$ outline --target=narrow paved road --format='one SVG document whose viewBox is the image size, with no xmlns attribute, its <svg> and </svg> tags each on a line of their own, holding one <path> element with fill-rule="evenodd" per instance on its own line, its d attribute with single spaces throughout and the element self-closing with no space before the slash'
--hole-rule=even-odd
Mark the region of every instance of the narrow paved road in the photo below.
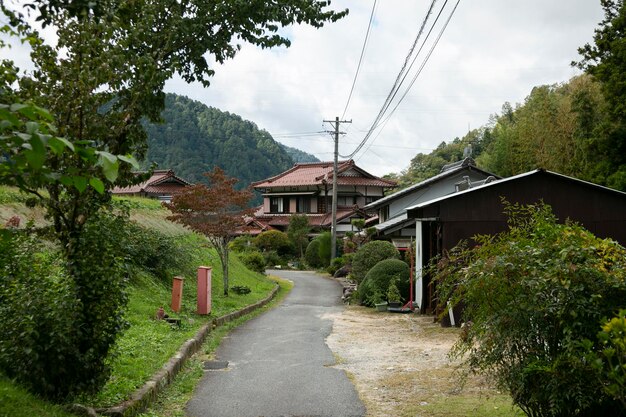
<svg viewBox="0 0 626 417">
<path fill-rule="evenodd" d="M 364 416 L 365 409 L 351 383 L 343 371 L 329 367 L 335 363 L 335 357 L 324 342 L 332 327 L 332 320 L 322 317 L 328 313 L 335 313 L 342 310 L 340 285 L 334 281 L 309 272 L 270 271 L 275 275 L 294 281 L 295 287 L 280 306 L 250 321 L 236 329 L 224 340 L 216 352 L 217 360 L 230 362 L 225 370 L 206 371 L 191 400 L 187 405 L 187 414 L 194 417 L 323 416 L 333 417 Z"/>
</svg>

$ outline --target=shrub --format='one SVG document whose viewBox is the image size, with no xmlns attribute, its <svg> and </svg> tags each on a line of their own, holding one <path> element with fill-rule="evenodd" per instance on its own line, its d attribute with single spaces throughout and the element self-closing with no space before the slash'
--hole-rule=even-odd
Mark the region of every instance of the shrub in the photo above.
<svg viewBox="0 0 626 417">
<path fill-rule="evenodd" d="M 260 273 L 264 273 L 266 265 L 266 260 L 260 252 L 256 251 L 249 251 L 239 255 L 239 258 L 245 266 L 249 269 Z"/>
<path fill-rule="evenodd" d="M 319 257 L 321 261 L 321 267 L 326 267 L 330 265 L 331 251 L 331 239 L 332 237 L 330 232 L 324 232 L 314 239 L 319 241 L 319 246 L 318 250 L 319 254 Z"/>
<path fill-rule="evenodd" d="M 397 259 L 387 259 L 379 262 L 369 271 L 359 287 L 359 292 L 362 304 L 371 306 L 377 302 L 376 299 L 381 297 L 384 302 L 385 296 L 388 292 L 390 285 L 395 284 L 399 292 L 404 298 L 408 298 L 410 274 L 410 267 L 404 262 Z"/>
<path fill-rule="evenodd" d="M 180 269 L 184 263 L 186 255 L 181 246 L 174 237 L 168 236 L 155 230 L 144 228 L 133 222 L 128 221 L 125 226 L 125 232 L 120 235 L 117 242 L 120 250 L 130 264 L 149 272 L 164 282 L 170 282 L 172 276 L 171 271 Z"/>
<path fill-rule="evenodd" d="M 619 401 L 605 392 L 606 384 L 598 377 L 592 361 L 586 360 L 585 352 L 599 352 L 604 347 L 598 333 L 602 317 L 610 317 L 623 305 L 626 294 L 626 250 L 613 241 L 599 239 L 576 224 L 558 224 L 549 207 L 542 204 L 526 206 L 506 204 L 505 211 L 509 216 L 509 230 L 498 235 L 474 237 L 479 245 L 471 249 L 462 246 L 439 262 L 438 295 L 442 302 L 463 303 L 466 307 L 464 318 L 472 321 L 464 339 L 457 341 L 453 354 L 464 356 L 470 371 L 486 373 L 493 377 L 500 388 L 508 390 L 515 403 L 529 416 L 565 416 L 624 415 L 624 409 Z"/>
<path fill-rule="evenodd" d="M 251 251 L 255 251 L 258 249 L 254 245 L 254 238 L 248 235 L 242 235 L 244 236 L 239 236 L 232 240 L 229 244 L 229 248 L 233 251 L 239 253 L 247 252 Z"/>
<path fill-rule="evenodd" d="M 392 243 L 385 241 L 372 241 L 362 246 L 355 254 L 352 261 L 352 278 L 359 283 L 362 282 L 369 270 L 380 261 L 393 258 L 398 259 L 400 256 L 399 252 Z"/>
<path fill-rule="evenodd" d="M 270 251 L 268 252 L 263 252 L 262 255 L 265 261 L 265 265 L 270 268 L 279 265 L 283 265 L 286 263 L 282 257 L 275 251 Z"/>
<path fill-rule="evenodd" d="M 318 239 L 313 239 L 308 245 L 305 252 L 305 260 L 308 266 L 315 268 L 319 268 L 323 266 L 322 258 L 320 258 L 319 251 L 320 243 Z"/>
<path fill-rule="evenodd" d="M 251 291 L 250 287 L 246 286 L 233 286 L 232 285 L 231 290 L 237 294 L 242 295 L 249 294 Z"/>
<path fill-rule="evenodd" d="M 333 259 L 331 263 L 326 269 L 326 270 L 329 274 L 334 275 L 337 270 L 338 270 L 345 265 L 345 261 L 343 257 L 338 257 L 334 259 Z"/>
<path fill-rule="evenodd" d="M 62 400 L 79 393 L 92 393 L 98 390 L 109 377 L 109 353 L 119 333 L 127 326 L 122 314 L 126 303 L 127 265 L 129 261 L 120 242 L 128 241 L 129 230 L 127 216 L 103 210 L 87 222 L 74 250 L 76 255 L 72 263 L 64 262 L 59 254 L 41 245 L 34 236 L 24 236 L 3 231 L 0 237 L 4 242 L 0 246 L 13 248 L 0 256 L 0 318 L 0 368 L 7 376 L 14 378 L 34 392 L 47 398 Z"/>
<path fill-rule="evenodd" d="M 274 251 L 280 256 L 291 254 L 294 252 L 292 244 L 287 235 L 287 234 L 277 230 L 269 230 L 258 235 L 254 240 L 255 246 L 264 252 Z"/>
<path fill-rule="evenodd" d="M 308 235 L 310 231 L 310 227 L 309 220 L 308 216 L 296 214 L 291 216 L 289 224 L 287 231 L 287 234 L 294 247 L 297 248 L 298 257 L 302 258 L 304 255 L 304 249 L 308 242 Z"/>
</svg>

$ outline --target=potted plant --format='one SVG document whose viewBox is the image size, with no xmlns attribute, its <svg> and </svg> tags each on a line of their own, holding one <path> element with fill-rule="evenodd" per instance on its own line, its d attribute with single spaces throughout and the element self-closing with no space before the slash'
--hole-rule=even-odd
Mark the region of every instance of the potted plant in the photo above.
<svg viewBox="0 0 626 417">
<path fill-rule="evenodd" d="M 397 308 L 401 307 L 402 302 L 402 298 L 399 290 L 396 285 L 395 281 L 389 285 L 387 292 L 387 296 L 388 306 L 390 307 Z"/>
<path fill-rule="evenodd" d="M 372 294 L 371 299 L 377 311 L 386 311 L 387 309 L 388 304 L 384 299 L 383 294 L 379 291 L 377 290 Z"/>
</svg>

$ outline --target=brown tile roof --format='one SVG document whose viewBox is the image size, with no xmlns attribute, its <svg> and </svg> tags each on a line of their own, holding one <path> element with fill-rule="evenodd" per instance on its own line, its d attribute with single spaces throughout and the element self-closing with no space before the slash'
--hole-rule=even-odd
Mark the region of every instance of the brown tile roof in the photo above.
<svg viewBox="0 0 626 417">
<path fill-rule="evenodd" d="M 122 188 L 118 187 L 114 187 L 112 191 L 113 194 L 137 194 L 142 193 L 151 194 L 170 195 L 178 190 L 182 187 L 188 185 L 192 185 L 189 182 L 175 175 L 172 170 L 155 170 L 149 179 L 141 183 L 128 187 Z"/>
<path fill-rule="evenodd" d="M 332 182 L 333 170 L 333 162 L 317 162 L 313 163 L 297 163 L 290 169 L 273 177 L 260 181 L 252 183 L 253 188 L 262 188 L 283 187 L 298 186 L 319 185 Z M 392 187 L 396 185 L 395 182 L 383 179 L 372 175 L 355 165 L 354 160 L 352 160 L 338 162 L 338 175 L 337 182 L 341 185 L 364 185 L 371 186 Z"/>
<path fill-rule="evenodd" d="M 286 213 L 282 214 L 267 214 L 257 217 L 257 221 L 275 227 L 288 226 L 291 218 L 295 213 Z M 309 225 L 313 227 L 329 227 L 332 222 L 332 213 L 324 213 L 322 214 L 307 214 L 309 221 Z M 351 216 L 356 213 L 361 213 L 360 209 L 356 208 L 337 208 L 337 220 L 340 221 Z"/>
</svg>

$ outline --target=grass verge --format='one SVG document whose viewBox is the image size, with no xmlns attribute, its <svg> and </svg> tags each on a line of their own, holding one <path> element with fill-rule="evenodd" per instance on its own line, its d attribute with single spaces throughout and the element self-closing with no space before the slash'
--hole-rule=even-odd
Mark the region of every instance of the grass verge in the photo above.
<svg viewBox="0 0 626 417">
<path fill-rule="evenodd" d="M 24 389 L 14 383 L 10 380 L 0 375 L 0 417 L 34 416 L 43 417 L 75 417 L 74 415 L 67 412 L 60 406 L 51 404 L 40 399 L 34 396 Z"/>
<path fill-rule="evenodd" d="M 151 408 L 138 416 L 140 417 L 185 417 L 184 407 L 191 398 L 196 385 L 203 375 L 202 364 L 213 356 L 223 337 L 236 327 L 278 305 L 290 291 L 293 286 L 291 282 L 275 277 L 271 278 L 279 284 L 279 291 L 273 300 L 266 306 L 247 315 L 215 329 L 208 335 L 201 351 L 195 355 L 186 363 L 184 368 L 174 382 L 161 393 Z"/>
</svg>

